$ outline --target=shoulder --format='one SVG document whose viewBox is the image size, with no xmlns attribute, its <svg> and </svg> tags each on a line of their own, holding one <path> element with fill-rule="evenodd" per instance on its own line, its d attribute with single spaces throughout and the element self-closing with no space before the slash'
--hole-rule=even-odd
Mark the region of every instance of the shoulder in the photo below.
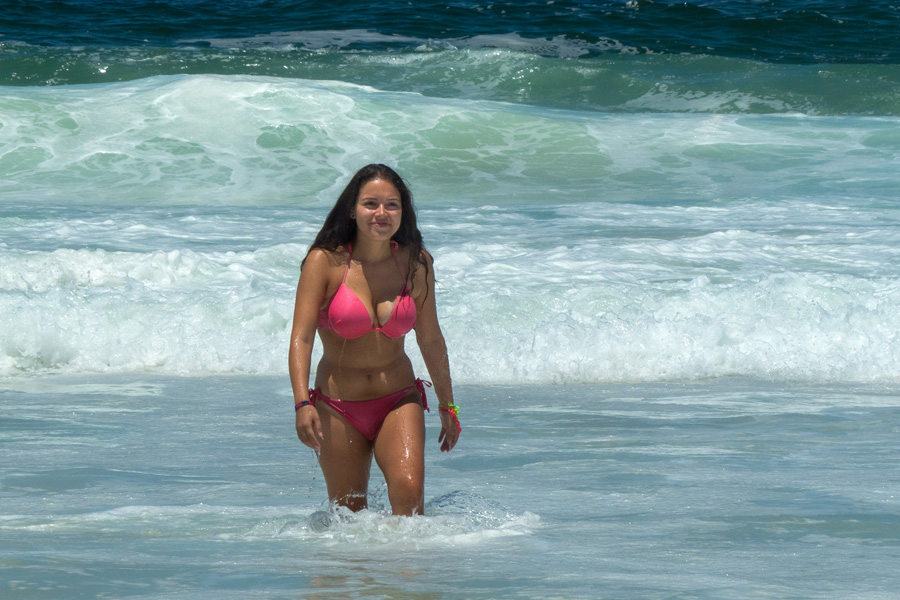
<svg viewBox="0 0 900 600">
<path fill-rule="evenodd" d="M 333 289 L 341 281 L 345 262 L 349 254 L 345 249 L 339 247 L 336 251 L 320 248 L 314 248 L 308 253 L 301 266 L 300 282 L 305 289 L 313 289 L 321 286 L 324 290 Z"/>
<path fill-rule="evenodd" d="M 340 266 L 345 262 L 348 256 L 347 248 L 339 247 L 334 252 L 323 248 L 315 248 L 311 249 L 304 260 L 302 269 L 310 268 L 314 270 L 325 270 Z"/>
<path fill-rule="evenodd" d="M 429 271 L 433 265 L 433 258 L 431 254 L 424 249 L 420 250 L 417 256 L 415 254 L 413 249 L 406 247 L 401 247 L 402 255 L 402 260 L 411 264 L 414 271 L 414 273 L 420 270 L 419 267 L 424 265 Z"/>
</svg>

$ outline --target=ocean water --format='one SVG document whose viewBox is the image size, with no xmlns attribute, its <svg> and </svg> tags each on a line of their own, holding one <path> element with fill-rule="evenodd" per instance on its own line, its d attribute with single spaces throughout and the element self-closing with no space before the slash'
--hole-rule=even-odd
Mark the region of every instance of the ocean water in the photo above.
<svg viewBox="0 0 900 600">
<path fill-rule="evenodd" d="M 890 2 L 452 2 L 359 2 L 351 10 L 322 2 L 2 1 L 0 7 L 0 585 L 3 598 L 892 598 L 899 584 L 900 424 L 900 9 Z M 465 431 L 450 456 L 436 451 L 437 419 L 430 415 L 426 518 L 390 518 L 376 472 L 369 512 L 316 519 L 327 507 L 316 459 L 293 435 L 286 353 L 299 262 L 341 188 L 359 165 L 391 163 L 410 181 L 427 247 L 435 256 L 439 313 L 447 342 Z M 407 347 L 419 373 L 426 374 L 411 334 Z"/>
</svg>

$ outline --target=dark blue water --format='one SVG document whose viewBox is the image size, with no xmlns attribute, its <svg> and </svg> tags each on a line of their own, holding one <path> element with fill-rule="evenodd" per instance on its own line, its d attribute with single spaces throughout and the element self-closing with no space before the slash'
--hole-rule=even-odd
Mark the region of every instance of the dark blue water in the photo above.
<svg viewBox="0 0 900 600">
<path fill-rule="evenodd" d="M 206 74 L 342 81 L 392 91 L 408 91 L 430 97 L 498 101 L 569 110 L 616 113 L 806 114 L 820 116 L 896 116 L 900 108 L 900 9 L 888 2 L 654 2 L 649 0 L 585 2 L 543 0 L 520 2 L 360 2 L 351 4 L 288 0 L 203 2 L 176 0 L 6 2 L 0 3 L 0 86 L 34 86 L 107 83 L 139 80 L 154 76 Z"/>
<path fill-rule="evenodd" d="M 683 2 L 646 0 L 581 2 L 572 0 L 486 1 L 350 2 L 270 0 L 266 1 L 104 0 L 35 1 L 6 0 L 0 12 L 0 28 L 6 41 L 53 45 L 174 46 L 184 44 L 186 39 L 246 37 L 278 31 L 299 31 L 363 29 L 400 36 L 438 40 L 483 35 L 516 33 L 527 38 L 561 37 L 593 43 L 611 39 L 637 53 L 692 53 L 780 62 L 900 63 L 900 10 L 895 3 L 882 1 L 841 3 L 797 0 L 725 2 Z M 405 41 L 374 46 L 404 48 Z"/>
</svg>

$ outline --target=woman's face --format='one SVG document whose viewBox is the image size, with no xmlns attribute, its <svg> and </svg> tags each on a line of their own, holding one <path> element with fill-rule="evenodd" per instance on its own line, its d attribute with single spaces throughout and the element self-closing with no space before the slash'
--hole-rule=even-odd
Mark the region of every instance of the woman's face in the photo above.
<svg viewBox="0 0 900 600">
<path fill-rule="evenodd" d="M 389 240 L 399 230 L 402 218 L 402 208 L 401 195 L 395 186 L 388 181 L 381 179 L 373 179 L 363 185 L 360 189 L 352 217 L 356 221 L 358 234 L 378 240 Z"/>
</svg>

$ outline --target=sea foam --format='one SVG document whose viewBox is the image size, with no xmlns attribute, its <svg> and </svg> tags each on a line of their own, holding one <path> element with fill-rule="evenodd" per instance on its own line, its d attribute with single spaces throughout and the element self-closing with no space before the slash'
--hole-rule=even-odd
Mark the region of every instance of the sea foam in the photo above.
<svg viewBox="0 0 900 600">
<path fill-rule="evenodd" d="M 377 160 L 396 165 L 413 186 L 425 239 L 436 260 L 439 308 L 456 380 L 467 383 L 583 383 L 676 380 L 735 375 L 780 380 L 895 381 L 898 370 L 898 219 L 891 203 L 898 143 L 896 118 L 665 114 L 621 115 L 578 112 L 469 99 L 437 100 L 417 93 L 389 92 L 355 84 L 251 77 L 179 76 L 108 85 L 16 90 L 3 101 L 3 168 L 0 255 L 0 376 L 139 371 L 187 374 L 284 372 L 299 263 L 341 187 L 358 165 Z M 411 335 L 408 346 L 418 372 L 425 372 Z"/>
</svg>

